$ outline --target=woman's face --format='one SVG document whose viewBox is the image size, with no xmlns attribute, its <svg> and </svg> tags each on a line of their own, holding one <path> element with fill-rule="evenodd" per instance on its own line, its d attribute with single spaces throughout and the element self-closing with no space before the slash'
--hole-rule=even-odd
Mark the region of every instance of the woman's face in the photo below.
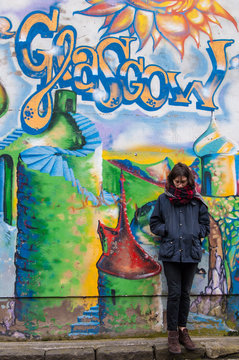
<svg viewBox="0 0 239 360">
<path fill-rule="evenodd" d="M 188 181 L 187 177 L 183 176 L 179 176 L 177 177 L 173 180 L 173 182 L 175 187 L 177 188 L 181 188 L 185 187 L 188 183 Z"/>
</svg>

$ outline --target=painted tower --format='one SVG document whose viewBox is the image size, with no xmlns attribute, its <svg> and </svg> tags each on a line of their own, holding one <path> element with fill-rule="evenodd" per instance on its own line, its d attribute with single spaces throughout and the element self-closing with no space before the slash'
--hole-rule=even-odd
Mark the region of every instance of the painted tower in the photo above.
<svg viewBox="0 0 239 360">
<path fill-rule="evenodd" d="M 0 142 L 1 156 L 1 172 L 5 174 L 1 193 L 6 209 L 1 206 L 6 219 L 10 223 L 12 218 L 17 227 L 17 236 L 15 258 L 16 275 L 14 295 L 20 300 L 16 300 L 15 314 L 18 320 L 24 320 L 30 324 L 32 318 L 38 321 L 44 318 L 44 309 L 47 305 L 46 300 L 39 302 L 37 307 L 34 302 L 35 297 L 64 297 L 85 295 L 92 296 L 97 296 L 97 270 L 95 266 L 100 254 L 100 246 L 97 239 L 97 221 L 99 217 L 99 208 L 102 204 L 101 192 L 102 174 L 102 148 L 100 136 L 93 122 L 76 112 L 76 93 L 66 90 L 56 91 L 55 98 L 54 111 L 48 129 L 38 135 L 30 135 L 20 129 L 13 132 Z M 88 279 L 89 272 L 91 280 L 90 287 Z M 9 162 L 9 153 L 13 161 Z M 8 194 L 11 186 L 12 193 Z M 55 300 L 51 300 L 52 307 Z M 12 175 L 7 174 L 11 171 Z"/>
<path fill-rule="evenodd" d="M 237 194 L 237 188 L 236 169 L 235 156 L 238 151 L 238 146 L 221 134 L 216 123 L 214 112 L 212 112 L 211 121 L 208 128 L 194 143 L 194 152 L 201 159 L 202 177 L 202 184 L 201 193 L 205 196 L 217 196 L 223 197 Z"/>
<path fill-rule="evenodd" d="M 17 221 L 18 233 L 16 252 L 16 296 L 61 296 L 80 295 L 84 286 L 83 278 L 87 277 L 88 268 L 85 263 L 86 259 L 92 258 L 91 250 L 93 245 L 97 254 L 97 234 L 93 235 L 88 233 L 87 221 L 91 223 L 95 217 L 95 209 L 100 204 L 101 178 L 101 167 L 94 178 L 89 175 L 93 169 L 96 174 L 96 165 L 98 158 L 97 151 L 101 154 L 101 142 L 98 131 L 90 120 L 71 111 L 76 111 L 76 95 L 70 91 L 58 91 L 56 95 L 56 101 L 52 118 L 49 128 L 41 135 L 33 137 L 29 136 L 29 144 L 38 146 L 32 146 L 20 153 L 17 171 L 18 196 L 18 217 Z"/>
</svg>

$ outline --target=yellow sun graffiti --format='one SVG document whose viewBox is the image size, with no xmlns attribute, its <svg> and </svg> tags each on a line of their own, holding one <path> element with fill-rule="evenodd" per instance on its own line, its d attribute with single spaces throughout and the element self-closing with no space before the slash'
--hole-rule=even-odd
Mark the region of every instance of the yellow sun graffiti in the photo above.
<svg viewBox="0 0 239 360">
<path fill-rule="evenodd" d="M 212 40 L 211 22 L 221 27 L 217 17 L 221 17 L 231 21 L 237 29 L 237 24 L 234 18 L 217 2 L 213 0 L 86 0 L 92 5 L 85 10 L 76 13 L 92 16 L 105 16 L 105 22 L 101 28 L 106 30 L 104 36 L 119 33 L 123 31 L 128 30 L 131 36 L 135 33 L 138 37 L 140 42 L 139 48 L 142 49 L 150 37 L 153 39 L 153 46 L 155 50 L 162 38 L 168 41 L 178 49 L 182 57 L 184 53 L 184 44 L 186 39 L 191 36 L 199 47 L 200 42 L 199 33 L 204 32 Z"/>
</svg>

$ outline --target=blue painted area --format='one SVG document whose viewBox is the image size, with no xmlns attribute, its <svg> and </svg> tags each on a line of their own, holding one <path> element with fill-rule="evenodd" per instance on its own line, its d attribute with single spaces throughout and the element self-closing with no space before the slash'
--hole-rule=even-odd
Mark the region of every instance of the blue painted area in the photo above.
<svg viewBox="0 0 239 360">
<path fill-rule="evenodd" d="M 239 69 L 239 55 L 235 55 L 237 56 L 232 57 L 229 62 L 230 66 L 229 65 L 229 70 L 238 69 Z"/>
<path fill-rule="evenodd" d="M 29 260 L 31 257 L 31 253 L 34 252 L 33 246 L 34 242 L 34 237 L 32 233 L 31 224 L 31 215 L 27 209 L 31 208 L 31 204 L 35 203 L 34 202 L 34 198 L 32 196 L 32 189 L 29 185 L 31 178 L 32 174 L 26 175 L 24 171 L 24 167 L 22 165 L 18 165 L 18 199 L 17 210 L 19 215 L 17 221 L 18 234 L 17 239 L 17 243 L 15 257 L 16 273 L 16 277 L 15 296 L 23 296 L 29 297 L 33 295 L 31 290 L 28 285 L 29 276 L 32 276 L 33 271 L 30 268 L 29 264 Z"/>
<path fill-rule="evenodd" d="M 22 129 L 18 128 L 16 129 L 15 129 L 1 141 L 0 142 L 0 150 L 2 150 L 4 149 L 16 140 L 23 135 L 24 131 Z"/>
<path fill-rule="evenodd" d="M 185 79 L 189 77 L 196 77 L 201 78 L 207 74 L 208 70 L 208 62 L 206 58 L 201 51 L 193 46 L 191 46 L 190 51 L 191 51 L 191 55 L 190 55 L 192 67 L 191 66 L 192 71 L 188 73 L 184 76 L 184 80 Z"/>
<path fill-rule="evenodd" d="M 190 312 L 189 314 L 187 327 L 188 327 L 189 330 L 195 330 L 195 323 L 202 324 L 204 325 L 202 326 L 208 329 L 212 329 L 224 331 L 230 331 L 231 329 L 226 325 L 224 320 L 223 319 L 219 319 L 213 316 L 204 315 L 202 314 L 198 314 Z"/>
<path fill-rule="evenodd" d="M 171 70 L 169 69 L 179 70 L 180 68 L 179 64 L 175 59 L 173 52 L 168 51 L 168 49 L 167 47 L 162 45 L 160 49 L 161 50 L 156 52 L 156 51 L 151 54 L 150 55 L 150 59 L 151 59 L 153 63 L 157 64 L 162 67 L 167 71 Z"/>
<path fill-rule="evenodd" d="M 227 299 L 227 314 L 228 320 L 232 321 L 235 325 L 235 328 L 238 329 L 239 327 L 239 310 L 238 306 L 239 302 L 239 297 L 238 295 L 234 295 L 232 296 L 228 296 Z"/>
<path fill-rule="evenodd" d="M 239 179 L 239 156 L 237 155 L 235 155 L 235 159 L 236 169 L 236 179 Z"/>
<path fill-rule="evenodd" d="M 144 225 L 149 224 L 149 220 L 153 211 L 154 207 L 156 203 L 156 200 L 147 203 L 137 210 L 133 219 L 132 220 L 130 225 L 132 233 L 136 240 L 139 244 L 145 244 L 145 242 L 142 238 L 142 232 L 144 232 L 143 227 Z M 146 244 L 148 243 L 147 241 Z"/>
<path fill-rule="evenodd" d="M 197 185 L 201 185 L 201 172 L 200 161 L 197 157 L 190 166 L 189 166 L 194 173 L 195 177 L 195 182 Z"/>
<path fill-rule="evenodd" d="M 205 188 L 207 189 L 205 189 L 207 196 L 211 196 L 212 195 L 212 191 L 211 176 L 210 172 L 206 171 L 205 173 L 204 171 L 204 180 Z"/>
<path fill-rule="evenodd" d="M 98 334 L 100 330 L 100 324 L 99 309 L 99 305 L 96 306 L 92 306 L 89 310 L 84 311 L 82 316 L 78 316 L 77 321 L 77 322 L 71 325 L 71 331 L 68 336 L 72 336 L 93 335 Z"/>
</svg>

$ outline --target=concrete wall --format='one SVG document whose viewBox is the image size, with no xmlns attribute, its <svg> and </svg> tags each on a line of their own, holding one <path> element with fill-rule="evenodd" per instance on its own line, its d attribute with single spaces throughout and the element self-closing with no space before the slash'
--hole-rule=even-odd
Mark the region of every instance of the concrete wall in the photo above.
<svg viewBox="0 0 239 360">
<path fill-rule="evenodd" d="M 197 190 L 202 193 L 209 207 L 211 223 L 211 236 L 203 241 L 203 256 L 193 283 L 191 308 L 188 326 L 197 334 L 226 333 L 239 330 L 238 296 L 239 292 L 239 211 L 238 185 L 239 181 L 238 130 L 239 103 L 238 99 L 239 67 L 238 34 L 237 25 L 239 16 L 237 0 L 185 1 L 111 1 L 35 0 L 16 2 L 1 2 L 0 9 L 0 227 L 0 336 L 20 339 L 88 336 L 118 336 L 162 333 L 166 330 L 165 315 L 167 290 L 161 265 L 157 260 L 159 240 L 150 233 L 148 222 L 157 198 L 163 191 L 167 174 L 177 161 L 188 163 L 195 175 Z"/>
</svg>

